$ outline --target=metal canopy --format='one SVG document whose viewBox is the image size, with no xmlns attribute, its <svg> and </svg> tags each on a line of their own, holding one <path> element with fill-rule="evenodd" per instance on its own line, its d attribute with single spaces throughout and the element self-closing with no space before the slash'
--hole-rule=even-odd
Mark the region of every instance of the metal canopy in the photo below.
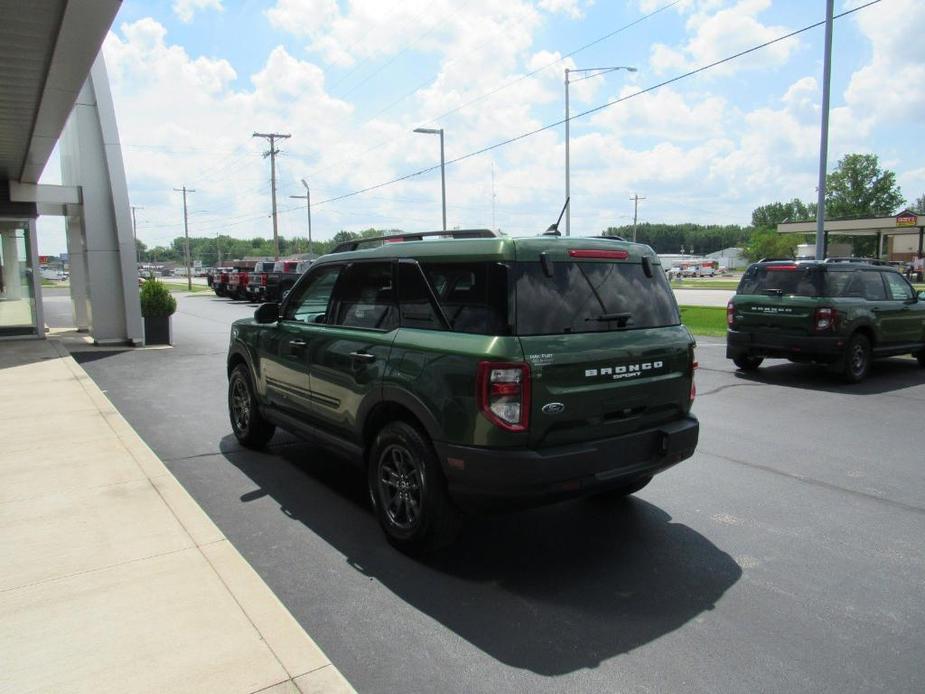
<svg viewBox="0 0 925 694">
<path fill-rule="evenodd" d="M 108 30 L 120 6 L 119 0 L 35 0 L 25 3 L 20 0 L 0 0 L 0 145 L 0 179 L 32 183 L 37 182 L 58 139 Z"/>
<path fill-rule="evenodd" d="M 904 216 L 902 214 L 896 216 L 852 219 L 825 219 L 825 233 L 847 236 L 868 236 L 880 234 L 887 235 L 918 235 L 925 222 L 925 215 L 918 215 L 913 225 L 907 226 L 898 226 L 898 217 Z M 806 221 L 804 222 L 791 222 L 778 224 L 777 233 L 815 234 L 816 230 L 816 221 Z"/>
</svg>

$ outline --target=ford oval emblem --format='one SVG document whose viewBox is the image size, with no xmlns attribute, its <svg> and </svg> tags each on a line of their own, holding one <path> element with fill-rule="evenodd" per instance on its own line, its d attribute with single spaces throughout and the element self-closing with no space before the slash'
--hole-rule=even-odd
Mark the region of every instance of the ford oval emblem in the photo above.
<svg viewBox="0 0 925 694">
<path fill-rule="evenodd" d="M 546 403 L 542 408 L 542 413 L 550 415 L 557 415 L 562 413 L 565 409 L 565 404 L 558 402 Z"/>
</svg>

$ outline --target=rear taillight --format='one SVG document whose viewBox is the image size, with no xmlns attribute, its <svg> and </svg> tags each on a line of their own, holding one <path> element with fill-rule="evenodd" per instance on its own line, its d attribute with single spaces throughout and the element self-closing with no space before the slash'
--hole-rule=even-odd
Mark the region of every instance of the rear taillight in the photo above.
<svg viewBox="0 0 925 694">
<path fill-rule="evenodd" d="M 695 377 L 696 369 L 699 368 L 699 362 L 693 361 L 691 365 L 691 379 L 690 400 L 692 404 L 695 399 L 697 393 L 696 388 Z"/>
<path fill-rule="evenodd" d="M 220 282 L 223 283 L 227 283 L 228 281 L 228 273 L 221 273 L 220 276 Z"/>
<path fill-rule="evenodd" d="M 505 430 L 518 432 L 528 429 L 530 405 L 530 367 L 524 363 L 480 362 L 477 380 L 477 397 L 479 409 L 495 425 Z"/>
<path fill-rule="evenodd" d="M 260 285 L 263 286 L 267 286 L 268 282 L 268 275 L 265 273 L 261 273 L 260 278 Z"/>
<path fill-rule="evenodd" d="M 732 301 L 728 301 L 726 309 L 726 314 L 727 326 L 731 327 L 734 323 L 735 306 Z"/>
<path fill-rule="evenodd" d="M 813 320 L 813 324 L 815 332 L 823 332 L 835 330 L 837 322 L 837 313 L 833 308 L 825 307 L 815 309 Z"/>
</svg>

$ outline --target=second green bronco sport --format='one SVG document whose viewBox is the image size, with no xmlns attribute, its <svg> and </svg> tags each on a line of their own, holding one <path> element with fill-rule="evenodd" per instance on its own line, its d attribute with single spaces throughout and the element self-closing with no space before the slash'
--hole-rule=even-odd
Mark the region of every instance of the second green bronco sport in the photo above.
<svg viewBox="0 0 925 694">
<path fill-rule="evenodd" d="M 264 303 L 252 318 L 233 323 L 228 360 L 230 417 L 235 436 L 245 446 L 258 447 L 268 442 L 277 426 L 304 436 L 366 468 L 370 499 L 389 541 L 406 552 L 421 552 L 450 542 L 459 526 L 461 507 L 541 503 L 588 494 L 628 495 L 644 487 L 653 476 L 694 454 L 700 424 L 690 413 L 694 392 L 694 339 L 680 321 L 678 308 L 656 254 L 648 247 L 617 239 L 541 237 L 511 239 L 480 230 L 417 234 L 350 242 L 315 262 L 280 305 Z"/>
<path fill-rule="evenodd" d="M 827 364 L 848 382 L 857 383 L 867 376 L 873 358 L 909 354 L 916 356 L 920 365 L 925 366 L 925 292 L 917 296 L 913 287 L 899 272 L 882 262 L 853 258 L 832 258 L 821 262 L 784 260 L 762 261 L 749 266 L 727 308 L 727 356 L 743 371 L 757 370 L 765 357 L 787 358 L 792 361 Z"/>
</svg>

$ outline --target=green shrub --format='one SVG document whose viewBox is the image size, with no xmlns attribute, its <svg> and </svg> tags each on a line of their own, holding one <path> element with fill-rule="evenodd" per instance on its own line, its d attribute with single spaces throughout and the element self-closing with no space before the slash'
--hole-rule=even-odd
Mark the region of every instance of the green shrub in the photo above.
<svg viewBox="0 0 925 694">
<path fill-rule="evenodd" d="M 161 282 L 153 278 L 145 281 L 142 285 L 140 292 L 141 313 L 143 317 L 148 317 L 171 316 L 176 310 L 176 300 L 170 293 L 167 287 Z"/>
</svg>

